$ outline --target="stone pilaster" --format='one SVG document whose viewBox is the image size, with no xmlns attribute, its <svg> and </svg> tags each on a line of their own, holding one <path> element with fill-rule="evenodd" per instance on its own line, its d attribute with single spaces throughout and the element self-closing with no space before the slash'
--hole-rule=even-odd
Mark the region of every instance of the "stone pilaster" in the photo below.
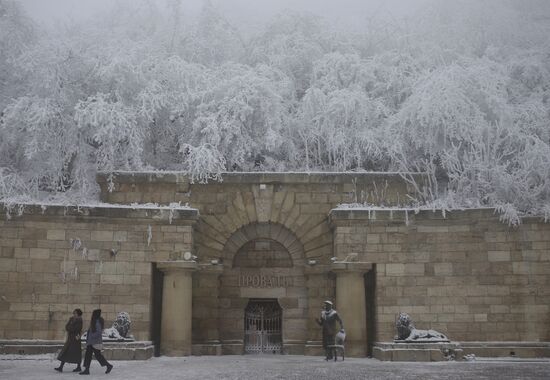
<svg viewBox="0 0 550 380">
<path fill-rule="evenodd" d="M 220 264 L 200 264 L 198 271 L 194 273 L 193 279 L 194 285 L 193 298 L 193 302 L 196 306 L 193 311 L 193 338 L 192 351 L 193 355 L 222 355 L 222 345 L 220 340 L 219 321 L 219 299 L 220 283 L 219 278 L 223 271 L 224 267 Z"/>
<path fill-rule="evenodd" d="M 330 278 L 330 266 L 319 264 L 304 267 L 304 273 L 306 276 L 306 283 L 308 294 L 308 311 L 307 315 L 308 337 L 305 346 L 305 355 L 324 355 L 324 350 L 322 346 L 322 332 L 321 327 L 317 324 L 316 319 L 320 317 L 320 314 L 323 307 L 323 301 L 329 299 L 334 299 L 334 282 Z"/>
<path fill-rule="evenodd" d="M 363 262 L 334 262 L 331 269 L 336 275 L 336 309 L 343 321 L 346 333 L 346 356 L 365 357 L 367 353 L 367 333 L 365 287 L 364 274 L 372 268 L 372 264 Z"/>
<path fill-rule="evenodd" d="M 192 274 L 197 268 L 197 263 L 194 261 L 167 261 L 157 263 L 157 268 L 164 273 L 162 304 L 161 331 L 161 354 L 168 356 L 184 356 L 191 355 L 192 331 Z"/>
</svg>

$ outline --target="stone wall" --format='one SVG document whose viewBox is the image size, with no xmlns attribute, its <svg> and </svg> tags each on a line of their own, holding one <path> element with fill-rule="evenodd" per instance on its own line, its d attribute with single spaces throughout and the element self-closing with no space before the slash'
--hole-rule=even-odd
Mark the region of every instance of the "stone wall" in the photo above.
<svg viewBox="0 0 550 380">
<path fill-rule="evenodd" d="M 81 308 L 84 312 L 85 324 L 89 319 L 94 308 L 101 308 L 107 325 L 111 325 L 119 311 L 128 311 L 132 320 L 131 332 L 139 340 L 150 340 L 151 271 L 153 262 L 168 260 L 186 251 L 192 251 L 192 226 L 197 217 L 197 211 L 192 209 L 140 208 L 106 207 L 87 207 L 71 208 L 51 206 L 44 208 L 27 205 L 21 215 L 11 215 L 9 219 L 4 213 L 0 213 L 0 337 L 4 339 L 65 339 L 64 325 L 74 309 Z"/>
<path fill-rule="evenodd" d="M 321 265 L 329 265 L 333 252 L 333 235 L 328 222 L 328 215 L 331 209 L 342 203 L 365 202 L 392 205 L 400 203 L 412 191 L 400 175 L 383 173 L 312 173 L 224 173 L 222 182 L 192 183 L 183 173 L 116 173 L 112 176 L 98 174 L 102 201 L 116 203 L 151 202 L 160 203 L 181 202 L 199 210 L 200 217 L 195 230 L 195 252 L 200 263 L 208 263 L 212 260 L 220 260 L 223 268 L 220 273 L 204 270 L 194 274 L 193 311 L 193 339 L 196 353 L 212 352 L 213 343 L 222 341 L 224 353 L 242 353 L 244 310 L 250 298 L 277 298 L 283 310 L 284 318 L 283 338 L 291 353 L 304 353 L 304 345 L 318 346 L 320 342 L 320 328 L 313 320 L 318 317 L 324 299 L 334 298 L 334 279 L 328 271 L 304 275 L 306 260 L 314 260 Z M 241 285 L 238 280 L 241 273 L 248 274 L 250 268 L 235 265 L 234 258 L 240 247 L 253 239 L 270 239 L 284 246 L 293 257 L 293 267 L 263 268 L 257 274 L 270 277 L 275 273 L 292 279 L 292 285 L 268 288 Z"/>
<path fill-rule="evenodd" d="M 181 173 L 117 173 L 111 184 L 105 174 L 98 177 L 104 203 L 99 207 L 29 207 L 19 216 L 0 215 L 0 339 L 63 339 L 65 322 L 73 308 L 83 308 L 87 320 L 93 308 L 102 307 L 108 325 L 120 310 L 130 312 L 136 339 L 151 339 L 153 293 L 153 263 L 182 260 L 186 251 L 197 257 L 182 289 L 171 288 L 174 298 L 186 290 L 191 322 L 183 340 L 191 345 L 183 351 L 200 354 L 243 353 L 244 311 L 249 299 L 262 298 L 276 299 L 283 311 L 283 341 L 286 353 L 319 353 L 321 332 L 315 321 L 325 299 L 336 300 L 336 308 L 342 312 L 349 338 L 349 354 L 361 356 L 366 352 L 366 342 L 393 340 L 395 316 L 401 311 L 410 313 L 419 329 L 437 329 L 457 341 L 550 341 L 550 224 L 527 218 L 520 227 L 513 228 L 501 223 L 491 209 L 437 213 L 426 211 L 339 209 L 338 204 L 366 200 L 385 205 L 396 205 L 410 190 L 400 176 L 376 174 L 311 174 L 226 173 L 223 182 L 192 183 Z M 366 315 L 376 331 L 365 339 L 365 304 L 373 305 Z M 372 271 L 368 279 L 376 288 L 364 289 L 362 277 L 366 271 Z M 158 202 L 166 206 L 128 204 L 135 202 Z M 191 207 L 166 205 L 173 202 L 187 204 Z M 168 307 L 163 317 L 173 314 Z"/>
<path fill-rule="evenodd" d="M 401 311 L 409 313 L 419 329 L 434 329 L 447 334 L 451 340 L 460 341 L 550 341 L 550 224 L 535 218 L 525 219 L 520 227 L 510 227 L 500 222 L 492 210 L 477 210 L 448 212 L 443 216 L 441 212 L 423 211 L 417 213 L 400 211 L 332 210 L 331 219 L 335 234 L 335 255 L 341 260 L 346 259 L 376 263 L 376 336 L 368 338 L 377 341 L 393 340 L 396 315 Z"/>
</svg>

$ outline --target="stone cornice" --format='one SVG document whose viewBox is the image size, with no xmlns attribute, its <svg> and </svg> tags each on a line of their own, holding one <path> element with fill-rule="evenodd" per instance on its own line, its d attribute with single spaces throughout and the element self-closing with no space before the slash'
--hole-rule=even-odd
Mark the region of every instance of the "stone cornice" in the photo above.
<svg viewBox="0 0 550 380">
<path fill-rule="evenodd" d="M 374 181 L 386 180 L 403 182 L 403 177 L 398 173 L 376 172 L 341 173 L 335 172 L 285 172 L 281 173 L 273 172 L 227 172 L 221 174 L 222 183 L 261 183 L 265 184 L 296 183 L 302 183 L 306 184 L 310 183 L 333 184 L 348 183 L 355 181 L 362 184 Z M 190 183 L 189 176 L 184 172 L 127 172 L 121 171 L 112 173 L 98 172 L 96 179 L 98 183 L 106 183 L 112 174 L 114 183 Z M 411 173 L 410 175 L 420 178 L 424 176 L 422 173 Z M 206 184 L 214 184 L 219 183 L 215 180 L 211 180 Z M 195 181 L 194 185 L 202 185 Z"/>
<path fill-rule="evenodd" d="M 341 273 L 356 272 L 361 274 L 370 271 L 372 268 L 372 263 L 368 262 L 352 262 L 336 261 L 331 264 L 330 271 L 337 273 Z"/>
<path fill-rule="evenodd" d="M 170 223 L 178 225 L 187 224 L 185 225 L 194 224 L 199 220 L 199 211 L 195 208 L 159 206 L 143 204 L 131 205 L 127 205 L 105 204 L 76 206 L 56 205 L 23 204 L 11 209 L 4 204 L 0 203 L 0 215 L 4 216 L 8 215 L 16 221 L 20 217 L 31 216 L 38 219 L 46 217 L 79 218 L 93 219 L 98 218 L 143 220 L 148 223 L 162 222 L 163 223 Z"/>
<path fill-rule="evenodd" d="M 156 263 L 158 269 L 163 272 L 186 271 L 194 271 L 198 269 L 198 265 L 196 261 L 176 260 L 178 261 L 162 261 Z"/>
<path fill-rule="evenodd" d="M 423 209 L 419 210 L 410 208 L 361 208 L 351 208 L 338 208 L 332 209 L 329 213 L 329 224 L 331 228 L 342 226 L 347 226 L 357 224 L 372 224 L 376 223 L 408 224 L 414 225 L 417 220 L 428 221 L 437 225 L 443 220 L 469 220 L 471 224 L 484 220 L 499 220 L 499 215 L 495 213 L 495 209 L 490 207 L 484 208 L 459 209 L 447 210 L 443 211 L 439 210 Z M 544 218 L 531 216 L 522 219 L 522 223 L 536 223 L 541 222 Z"/>
</svg>

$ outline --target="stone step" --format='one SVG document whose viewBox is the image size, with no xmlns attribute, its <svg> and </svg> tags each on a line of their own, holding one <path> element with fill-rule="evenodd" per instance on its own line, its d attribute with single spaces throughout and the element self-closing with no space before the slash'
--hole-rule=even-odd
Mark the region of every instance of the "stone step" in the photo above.
<svg viewBox="0 0 550 380">
<path fill-rule="evenodd" d="M 103 353 L 107 360 L 146 360 L 152 357 L 154 353 L 154 346 L 151 341 L 135 341 L 133 342 L 105 342 Z M 27 355 L 54 354 L 60 351 L 64 343 L 63 341 L 43 340 L 0 340 L 0 355 L 4 354 L 17 355 Z M 84 355 L 86 345 L 82 344 L 82 354 Z"/>
<path fill-rule="evenodd" d="M 374 343 L 373 352 L 373 357 L 382 361 L 398 361 L 423 362 L 457 360 L 461 360 L 463 355 L 462 349 L 459 343 L 455 342 L 421 343 L 406 343 L 384 342 Z"/>
<path fill-rule="evenodd" d="M 461 345 L 465 356 L 473 354 L 477 357 L 508 358 L 550 358 L 550 342 L 462 342 Z"/>
</svg>

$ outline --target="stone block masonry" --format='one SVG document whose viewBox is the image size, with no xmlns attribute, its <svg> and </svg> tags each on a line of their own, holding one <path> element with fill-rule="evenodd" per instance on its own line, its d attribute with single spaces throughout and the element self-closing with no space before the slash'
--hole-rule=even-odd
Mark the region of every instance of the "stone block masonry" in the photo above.
<svg viewBox="0 0 550 380">
<path fill-rule="evenodd" d="M 420 329 L 434 329 L 446 333 L 453 341 L 546 341 L 550 339 L 549 317 L 550 313 L 550 253 L 550 224 L 536 218 L 526 218 L 519 227 L 510 227 L 501 223 L 492 210 L 471 210 L 448 212 L 443 216 L 440 212 L 422 211 L 418 213 L 402 210 L 377 210 L 375 218 L 373 210 L 335 210 L 331 211 L 331 222 L 334 228 L 335 250 L 336 256 L 342 259 L 354 252 L 358 260 L 376 263 L 376 335 L 373 341 L 391 341 L 395 333 L 395 317 L 400 312 L 408 312 Z M 366 239 L 367 244 L 357 244 L 359 235 Z"/>
<path fill-rule="evenodd" d="M 130 312 L 135 338 L 149 341 L 164 335 L 164 353 L 173 355 L 243 353 L 245 342 L 245 309 L 250 302 L 276 302 L 282 313 L 282 331 L 278 331 L 285 353 L 321 353 L 321 331 L 315 320 L 325 299 L 334 300 L 347 328 L 349 355 L 364 356 L 373 342 L 393 340 L 395 318 L 400 311 L 410 313 L 418 328 L 439 330 L 459 342 L 516 341 L 550 341 L 550 283 L 550 223 L 530 217 L 515 229 L 499 222 L 492 209 L 441 212 L 404 210 L 395 207 L 412 191 L 398 175 L 378 173 L 314 174 L 286 173 L 224 173 L 222 182 L 191 183 L 183 173 L 114 173 L 114 183 L 108 185 L 105 173 L 98 176 L 103 204 L 93 207 L 27 206 L 21 215 L 0 215 L 0 339 L 63 339 L 65 322 L 74 308 L 83 308 L 87 320 L 94 308 L 101 307 L 108 323 L 122 310 Z M 373 210 L 337 207 L 342 203 L 367 202 L 395 208 Z M 175 302 L 163 302 L 161 317 L 152 306 L 165 297 Z M 171 202 L 180 202 L 190 207 L 168 207 Z M 197 259 L 190 268 L 185 266 L 194 255 Z M 157 284 L 170 288 L 162 294 Z M 176 334 L 165 326 L 178 326 Z M 165 206 L 150 206 L 151 201 Z"/>
<path fill-rule="evenodd" d="M 128 311 L 132 320 L 132 334 L 139 340 L 149 340 L 150 322 L 152 262 L 167 260 L 175 254 L 192 250 L 192 226 L 198 217 L 197 210 L 186 208 L 171 209 L 159 207 L 120 207 L 105 205 L 98 207 L 72 207 L 48 206 L 44 208 L 28 205 L 21 215 L 0 214 L 0 334 L 3 339 L 65 339 L 64 326 L 74 308 L 81 308 L 84 312 L 83 318 L 86 326 L 93 309 L 100 308 L 109 327 L 119 311 Z M 177 236 L 172 236 L 172 230 L 179 231 Z"/>
</svg>

